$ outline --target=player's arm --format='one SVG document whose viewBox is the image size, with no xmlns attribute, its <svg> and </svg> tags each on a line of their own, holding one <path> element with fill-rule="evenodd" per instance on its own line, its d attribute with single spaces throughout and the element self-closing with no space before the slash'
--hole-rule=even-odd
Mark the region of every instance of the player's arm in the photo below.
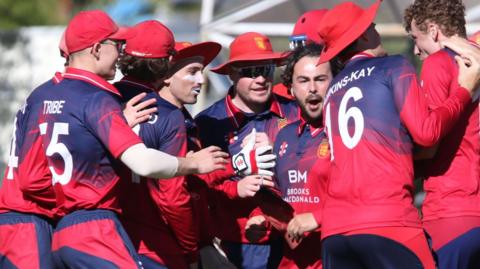
<svg viewBox="0 0 480 269">
<path fill-rule="evenodd" d="M 424 92 L 417 82 L 414 68 L 404 59 L 394 69 L 390 78 L 396 105 L 403 123 L 406 127 L 416 143 L 422 146 L 429 147 L 435 145 L 452 127 L 456 122 L 464 109 L 471 100 L 470 93 L 473 89 L 467 89 L 457 84 L 451 96 L 440 106 L 434 109 L 430 110 Z"/>
<path fill-rule="evenodd" d="M 422 70 L 420 75 L 422 82 L 422 88 L 425 94 L 428 107 L 431 110 L 438 108 L 448 99 L 450 90 L 451 83 L 457 83 L 454 72 L 449 72 L 446 70 L 456 70 L 455 64 L 447 55 L 438 53 L 429 57 L 424 61 Z M 430 147 L 416 147 L 414 151 L 414 160 L 430 159 L 434 157 L 438 148 L 438 143 Z"/>
</svg>

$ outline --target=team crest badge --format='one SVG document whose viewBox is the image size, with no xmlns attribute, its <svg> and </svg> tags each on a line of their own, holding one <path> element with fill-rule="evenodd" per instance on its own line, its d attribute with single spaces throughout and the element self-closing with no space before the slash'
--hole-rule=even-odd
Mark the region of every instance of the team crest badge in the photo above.
<svg viewBox="0 0 480 269">
<path fill-rule="evenodd" d="M 319 146 L 317 150 L 317 154 L 318 158 L 326 158 L 329 154 L 330 153 L 329 148 L 328 140 L 327 139 L 323 139 Z"/>
<path fill-rule="evenodd" d="M 256 44 L 259 49 L 266 50 L 266 48 L 265 39 L 261 37 L 255 37 L 254 39 Z"/>
<path fill-rule="evenodd" d="M 288 120 L 285 118 L 280 118 L 279 120 L 278 118 L 277 125 L 279 130 L 280 130 L 288 124 Z"/>
<path fill-rule="evenodd" d="M 286 141 L 282 142 L 282 143 L 280 147 L 279 154 L 280 157 L 284 157 L 282 156 L 286 153 L 288 146 L 288 145 Z"/>
</svg>

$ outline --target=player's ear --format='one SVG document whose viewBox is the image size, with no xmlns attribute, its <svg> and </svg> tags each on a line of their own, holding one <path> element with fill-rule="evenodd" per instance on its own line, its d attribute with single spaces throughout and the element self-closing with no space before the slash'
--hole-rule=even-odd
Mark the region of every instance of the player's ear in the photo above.
<svg viewBox="0 0 480 269">
<path fill-rule="evenodd" d="M 101 44 L 99 43 L 95 43 L 92 47 L 90 53 L 98 60 L 100 57 L 100 52 Z"/>
<path fill-rule="evenodd" d="M 438 36 L 439 32 L 438 25 L 437 25 L 433 23 L 428 23 L 427 27 L 429 28 L 427 30 L 430 37 L 431 38 L 435 41 L 438 41 Z"/>
</svg>

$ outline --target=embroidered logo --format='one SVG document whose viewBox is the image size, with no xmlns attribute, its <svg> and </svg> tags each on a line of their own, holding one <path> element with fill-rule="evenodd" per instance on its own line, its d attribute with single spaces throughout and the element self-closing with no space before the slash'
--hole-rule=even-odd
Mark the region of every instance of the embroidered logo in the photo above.
<svg viewBox="0 0 480 269">
<path fill-rule="evenodd" d="M 317 150 L 317 154 L 318 158 L 324 158 L 328 157 L 329 153 L 330 153 L 329 148 L 328 139 L 324 138 L 320 144 Z"/>
<path fill-rule="evenodd" d="M 279 130 L 280 130 L 288 124 L 288 120 L 285 118 L 281 118 L 277 120 L 277 125 Z"/>
<path fill-rule="evenodd" d="M 288 146 L 288 145 L 286 141 L 282 142 L 282 143 L 280 147 L 279 154 L 280 157 L 284 157 L 282 156 L 286 153 Z"/>
<path fill-rule="evenodd" d="M 256 44 L 259 49 L 266 50 L 266 48 L 267 48 L 265 43 L 265 39 L 261 37 L 254 37 L 254 40 Z"/>
</svg>

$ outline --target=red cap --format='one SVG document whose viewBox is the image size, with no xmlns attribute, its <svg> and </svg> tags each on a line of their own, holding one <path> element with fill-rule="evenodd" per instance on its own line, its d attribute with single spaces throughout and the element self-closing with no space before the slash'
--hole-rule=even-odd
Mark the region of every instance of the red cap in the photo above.
<svg viewBox="0 0 480 269">
<path fill-rule="evenodd" d="M 154 20 L 148 20 L 143 22 L 139 23 L 132 27 L 136 34 L 133 38 L 127 39 L 125 49 L 125 53 L 136 57 L 147 58 L 161 58 L 170 56 L 172 51 L 173 51 L 175 42 L 173 34 L 170 29 L 158 21 Z"/>
<path fill-rule="evenodd" d="M 119 28 L 115 23 L 104 11 L 98 10 L 93 10 L 91 11 L 81 11 L 70 21 L 65 32 L 65 41 L 68 52 L 73 53 L 89 47 L 96 43 L 106 39 L 119 40 L 125 40 L 133 36 L 134 32 L 124 28 Z"/>
<path fill-rule="evenodd" d="M 208 41 L 200 43 L 194 44 L 187 42 L 175 42 L 175 50 L 178 52 L 174 56 L 172 60 L 173 63 L 178 62 L 184 59 L 199 56 L 203 57 L 202 65 L 206 66 L 217 56 L 220 51 L 222 47 L 219 43 Z"/>
<path fill-rule="evenodd" d="M 470 35 L 469 39 L 479 45 L 480 45 L 480 31 L 477 31 L 477 32 L 471 35 Z"/>
<path fill-rule="evenodd" d="M 318 34 L 317 29 L 319 23 L 328 10 L 326 9 L 319 9 L 317 10 L 312 10 L 305 13 L 301 15 L 295 24 L 294 29 L 292 33 L 292 36 L 306 35 L 308 40 L 310 40 L 318 44 L 322 44 L 324 42 Z"/>
<path fill-rule="evenodd" d="M 220 74 L 229 74 L 231 65 L 240 62 L 254 62 L 266 60 L 270 60 L 274 61 L 278 64 L 288 56 L 288 54 L 284 54 L 280 52 L 273 52 L 272 46 L 268 37 L 259 33 L 253 32 L 247 32 L 237 37 L 230 45 L 230 51 L 229 60 L 225 63 L 210 70 Z"/>
<path fill-rule="evenodd" d="M 319 26 L 318 31 L 319 35 L 324 41 L 324 49 L 321 54 L 319 63 L 325 63 L 333 58 L 363 34 L 373 22 L 377 11 L 382 0 L 377 0 L 373 5 L 366 9 L 363 9 L 355 3 L 349 2 L 345 2 L 336 6 L 325 14 Z"/>
<path fill-rule="evenodd" d="M 67 58 L 69 56 L 69 52 L 66 46 L 65 37 L 65 32 L 66 32 L 65 30 L 62 34 L 62 36 L 59 44 L 59 48 L 61 57 Z"/>
</svg>

